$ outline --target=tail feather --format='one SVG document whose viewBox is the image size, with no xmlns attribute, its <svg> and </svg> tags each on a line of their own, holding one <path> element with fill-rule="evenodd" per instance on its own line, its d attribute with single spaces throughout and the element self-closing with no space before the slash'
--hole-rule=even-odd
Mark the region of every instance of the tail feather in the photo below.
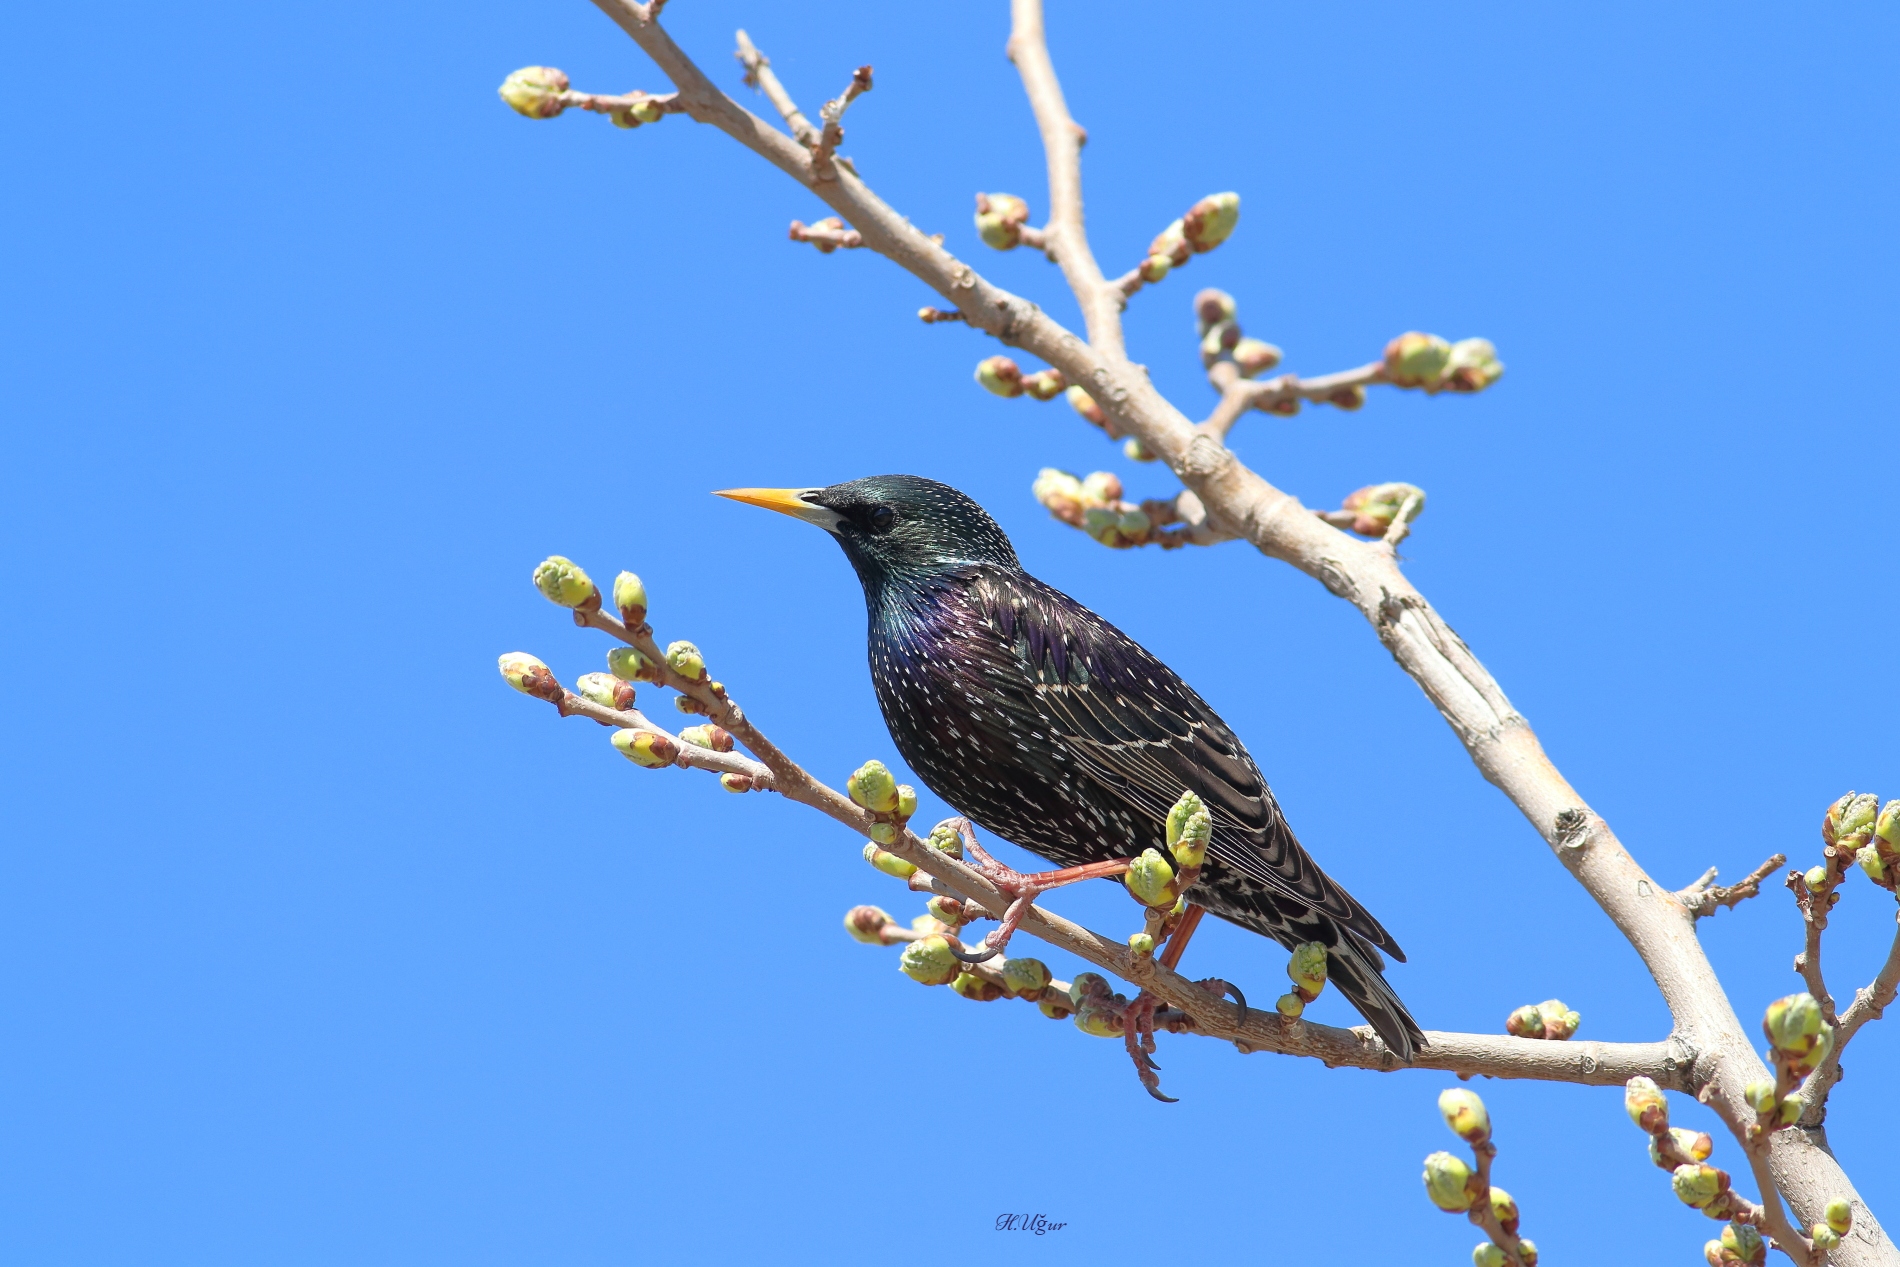
<svg viewBox="0 0 1900 1267">
<path fill-rule="evenodd" d="M 1375 1030 L 1389 1049 L 1403 1061 L 1410 1063 L 1418 1048 L 1427 1044 L 1423 1032 L 1368 953 L 1370 949 L 1351 933 L 1342 931 L 1337 943 L 1328 950 L 1328 978 Z"/>
</svg>

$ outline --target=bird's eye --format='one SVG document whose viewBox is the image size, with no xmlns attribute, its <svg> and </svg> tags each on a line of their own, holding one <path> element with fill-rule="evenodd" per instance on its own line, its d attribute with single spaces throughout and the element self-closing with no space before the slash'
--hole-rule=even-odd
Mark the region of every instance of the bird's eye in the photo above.
<svg viewBox="0 0 1900 1267">
<path fill-rule="evenodd" d="M 895 512 L 888 506 L 878 506 L 871 513 L 868 521 L 871 531 L 875 534 L 882 534 L 888 532 L 894 524 L 896 517 Z"/>
</svg>

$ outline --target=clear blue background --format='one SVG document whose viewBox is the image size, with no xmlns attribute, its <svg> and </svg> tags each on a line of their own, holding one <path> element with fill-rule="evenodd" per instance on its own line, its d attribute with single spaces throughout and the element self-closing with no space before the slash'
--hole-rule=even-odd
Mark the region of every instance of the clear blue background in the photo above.
<svg viewBox="0 0 1900 1267">
<path fill-rule="evenodd" d="M 916 986 L 838 927 L 855 902 L 918 909 L 829 822 L 770 796 L 727 797 L 702 776 L 632 769 L 598 731 L 506 690 L 494 656 L 525 647 L 567 676 L 602 667 L 603 638 L 571 627 L 527 582 L 546 553 L 647 577 L 661 639 L 691 637 L 768 731 L 825 777 L 891 751 L 867 685 L 857 584 L 821 535 L 705 492 L 909 470 L 959 484 L 996 512 L 1032 569 L 1116 621 L 1190 678 L 1245 735 L 1305 840 L 1410 950 L 1392 978 L 1426 1026 L 1497 1031 L 1513 1006 L 1559 994 L 1595 1039 L 1660 1039 L 1668 1020 L 1639 963 L 1344 603 L 1250 549 L 1110 553 L 1047 518 L 1026 491 L 1038 466 L 1120 470 L 1137 496 L 1173 491 L 1056 404 L 992 399 L 969 380 L 992 341 L 912 317 L 931 294 L 868 252 L 822 256 L 783 237 L 822 205 L 721 135 L 678 118 L 629 134 L 587 114 L 530 124 L 493 95 L 514 66 L 554 63 L 592 91 L 667 85 L 588 4 L 105 4 L 10 8 L 4 338 L 5 751 L 0 1243 L 8 1262 L 43 1264 L 465 1264 L 893 1260 L 927 1253 L 1088 1264 L 1127 1254 L 1462 1262 L 1476 1233 L 1422 1198 L 1419 1158 L 1451 1143 L 1432 1107 L 1445 1075 L 1346 1073 L 1187 1039 L 1162 1040 L 1171 1108 L 1142 1096 L 1122 1051 L 1010 1002 L 981 1006 Z M 1657 880 L 1679 887 L 1712 863 L 1733 879 L 1778 849 L 1812 865 L 1822 807 L 1848 787 L 1900 793 L 1895 723 L 1895 19 L 1887 6 L 1614 5 L 1568 15 L 1503 4 L 1166 7 L 1061 1 L 1049 23 L 1086 150 L 1092 240 L 1117 270 L 1198 195 L 1232 187 L 1246 200 L 1235 239 L 1130 307 L 1131 349 L 1191 415 L 1212 404 L 1194 352 L 1188 296 L 1216 284 L 1306 373 L 1358 365 L 1406 328 L 1494 338 L 1510 374 L 1476 400 L 1378 392 L 1365 411 L 1243 420 L 1234 444 L 1265 476 L 1321 507 L 1366 482 L 1406 478 L 1430 490 L 1408 566 Z M 971 194 L 1010 189 L 1046 211 L 1041 153 L 1004 45 L 1003 5 L 675 3 L 666 23 L 723 87 L 741 95 L 731 31 L 747 25 L 809 112 L 873 62 L 845 149 L 887 199 L 1002 283 L 1073 319 L 1058 272 L 1029 251 L 998 257 L 973 239 Z M 1488 1083 L 1508 1186 L 1548 1261 L 1694 1262 L 1713 1226 L 1675 1202 L 1610 1090 Z M 1833 1143 L 1870 1201 L 1896 1221 L 1896 1020 L 1860 1039 L 1835 1102 Z M 1780 888 L 1701 927 L 1743 1015 L 1796 988 L 1793 904 Z M 1857 881 L 1829 936 L 1837 992 L 1872 974 L 1895 902 Z M 1189 959 L 1272 999 L 1282 957 L 1232 930 L 1210 926 Z M 1128 903 L 1105 884 L 1053 904 L 1111 932 L 1133 927 Z M 1067 1222 L 1043 1239 L 990 1231 L 1006 1209 Z"/>
</svg>

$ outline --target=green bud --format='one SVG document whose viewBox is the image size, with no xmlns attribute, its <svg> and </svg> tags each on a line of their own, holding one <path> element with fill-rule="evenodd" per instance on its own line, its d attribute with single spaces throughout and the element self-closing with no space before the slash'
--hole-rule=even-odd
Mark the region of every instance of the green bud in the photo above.
<svg viewBox="0 0 1900 1267">
<path fill-rule="evenodd" d="M 877 869 L 896 878 L 907 879 L 915 873 L 917 869 L 913 864 L 880 848 L 874 843 L 867 843 L 863 851 L 863 858 Z"/>
<path fill-rule="evenodd" d="M 1798 1092 L 1789 1094 L 1782 1099 L 1779 1105 L 1778 1117 L 1782 1124 L 1791 1125 L 1798 1121 L 1805 1107 L 1802 1098 Z"/>
<path fill-rule="evenodd" d="M 1176 220 L 1169 225 L 1152 241 L 1148 251 L 1148 257 L 1159 256 L 1167 257 L 1176 266 L 1186 263 L 1194 250 L 1184 237 L 1182 220 Z"/>
<path fill-rule="evenodd" d="M 679 739 L 686 743 L 720 752 L 729 752 L 733 750 L 734 742 L 731 735 L 720 727 L 710 724 L 702 724 L 682 729 L 678 735 Z"/>
<path fill-rule="evenodd" d="M 563 556 L 555 555 L 546 559 L 533 570 L 533 581 L 537 589 L 552 602 L 568 608 L 597 607 L 599 596 L 597 589 L 584 570 Z"/>
<path fill-rule="evenodd" d="M 1779 1051 L 1798 1056 L 1808 1054 L 1826 1026 L 1819 1003 L 1806 991 L 1781 998 L 1770 1004 L 1764 1016 L 1763 1029 L 1770 1043 Z"/>
<path fill-rule="evenodd" d="M 560 686 L 544 662 L 525 652 L 504 653 L 498 660 L 499 672 L 515 690 L 541 698 L 550 698 L 550 682 L 556 690 Z"/>
<path fill-rule="evenodd" d="M 1539 1039 L 1544 1038 L 1544 1022 L 1540 1009 L 1535 1005 L 1525 1005 L 1513 1011 L 1507 1019 L 1506 1025 L 1507 1033 L 1514 1036 Z"/>
<path fill-rule="evenodd" d="M 1480 1097 L 1468 1089 L 1453 1088 L 1443 1091 L 1438 1098 L 1438 1107 L 1449 1128 L 1467 1143 L 1480 1144 L 1489 1139 L 1490 1127 L 1487 1110 Z"/>
<path fill-rule="evenodd" d="M 1205 814 L 1205 804 L 1199 796 L 1191 791 L 1185 791 L 1169 811 L 1165 823 L 1166 842 L 1170 849 L 1180 842 L 1185 832 L 1189 818 L 1198 813 Z"/>
<path fill-rule="evenodd" d="M 630 107 L 628 112 L 637 123 L 646 124 L 656 123 L 664 118 L 666 112 L 661 104 L 649 98 L 635 103 Z"/>
<path fill-rule="evenodd" d="M 735 772 L 727 772 L 720 775 L 720 785 L 729 792 L 737 794 L 754 790 L 756 785 L 753 775 Z"/>
<path fill-rule="evenodd" d="M 1050 986 L 1052 975 L 1046 964 L 1035 958 L 1011 958 L 1004 961 L 1002 968 L 1004 983 L 1011 993 L 1021 998 L 1036 999 Z"/>
<path fill-rule="evenodd" d="M 665 653 L 666 662 L 673 671 L 689 681 L 696 682 L 706 679 L 706 668 L 702 654 L 694 644 L 683 639 L 669 644 Z"/>
<path fill-rule="evenodd" d="M 593 672 L 581 675 L 576 681 L 576 692 L 586 699 L 607 708 L 619 708 L 626 707 L 617 702 L 619 692 L 632 689 L 610 673 Z"/>
<path fill-rule="evenodd" d="M 1494 1243 L 1487 1240 L 1473 1249 L 1472 1256 L 1474 1267 L 1506 1267 L 1508 1260 L 1504 1251 Z"/>
<path fill-rule="evenodd" d="M 1728 1176 L 1717 1168 L 1699 1163 L 1689 1163 L 1676 1167 L 1672 1176 L 1672 1189 L 1681 1201 L 1697 1209 L 1710 1205 L 1728 1186 Z"/>
<path fill-rule="evenodd" d="M 1500 379 L 1505 369 L 1496 357 L 1495 349 L 1489 341 L 1481 338 L 1471 338 L 1451 344 L 1443 381 L 1446 390 L 1471 394 L 1483 390 Z"/>
<path fill-rule="evenodd" d="M 881 822 L 874 822 L 867 830 L 868 836 L 876 843 L 886 845 L 895 843 L 899 835 L 899 829 L 893 824 Z"/>
<path fill-rule="evenodd" d="M 1003 997 L 1004 991 L 1001 986 L 968 972 L 962 972 L 952 983 L 953 990 L 958 994 L 973 1001 L 986 1002 L 993 1001 Z"/>
<path fill-rule="evenodd" d="M 1539 1255 L 1535 1243 L 1529 1239 L 1519 1238 L 1519 1254 L 1524 1267 L 1537 1267 Z"/>
<path fill-rule="evenodd" d="M 1071 983 L 1069 990 L 1070 1003 L 1074 1007 L 1079 1007 L 1086 999 L 1107 999 L 1111 993 L 1106 978 L 1100 974 L 1092 972 L 1084 972 L 1077 975 Z"/>
<path fill-rule="evenodd" d="M 624 681 L 657 681 L 658 675 L 652 662 L 636 648 L 629 646 L 611 648 L 606 655 L 610 673 Z"/>
<path fill-rule="evenodd" d="M 1840 1244 L 1841 1236 L 1825 1223 L 1817 1223 L 1811 1230 L 1811 1237 L 1815 1249 L 1823 1252 L 1835 1249 Z"/>
<path fill-rule="evenodd" d="M 975 372 L 976 381 L 993 394 L 1007 398 L 1013 398 L 1024 394 L 1023 377 L 1018 366 L 1009 357 L 994 356 L 979 362 Z"/>
<path fill-rule="evenodd" d="M 844 923 L 846 930 L 853 939 L 865 944 L 880 945 L 892 944 L 885 930 L 894 927 L 894 922 L 886 912 L 876 906 L 862 905 L 853 908 L 845 914 Z"/>
<path fill-rule="evenodd" d="M 1012 249 L 1021 243 L 1021 228 L 1029 217 L 1029 209 L 1024 199 L 1008 194 L 978 194 L 975 222 L 981 241 L 999 251 Z"/>
<path fill-rule="evenodd" d="M 1226 240 L 1237 224 L 1240 208 L 1239 194 L 1228 192 L 1206 197 L 1197 202 L 1181 220 L 1182 235 L 1195 253 L 1202 253 L 1212 250 Z"/>
<path fill-rule="evenodd" d="M 1850 791 L 1831 805 L 1824 819 L 1823 840 L 1828 845 L 1843 844 L 1849 849 L 1856 849 L 1868 843 L 1879 818 L 1879 800 L 1874 794 L 1859 794 Z"/>
<path fill-rule="evenodd" d="M 954 898 L 941 895 L 933 895 L 926 902 L 927 912 L 940 923 L 948 927 L 954 927 L 968 921 L 962 902 Z"/>
<path fill-rule="evenodd" d="M 1232 348 L 1233 358 L 1243 377 L 1250 379 L 1276 367 L 1282 361 L 1282 351 L 1266 341 L 1244 336 Z"/>
<path fill-rule="evenodd" d="M 1067 388 L 1066 380 L 1060 370 L 1050 368 L 1025 376 L 1022 380 L 1023 391 L 1038 401 L 1049 401 L 1066 392 Z"/>
<path fill-rule="evenodd" d="M 1489 1190 L 1489 1198 L 1492 1210 L 1500 1225 L 1506 1232 L 1514 1233 L 1520 1221 L 1520 1212 L 1514 1199 L 1503 1189 L 1493 1186 Z"/>
<path fill-rule="evenodd" d="M 1091 999 L 1080 1005 L 1074 1013 L 1074 1025 L 1088 1035 L 1108 1038 L 1122 1037 L 1123 1026 L 1112 1008 L 1105 1006 L 1102 1001 Z"/>
<path fill-rule="evenodd" d="M 1887 871 L 1875 845 L 1870 844 L 1862 847 L 1855 852 L 1855 860 L 1867 876 L 1877 883 L 1887 883 Z"/>
<path fill-rule="evenodd" d="M 1563 1004 L 1561 1000 L 1552 999 L 1537 1005 L 1543 1029 L 1543 1037 L 1548 1040 L 1563 1041 L 1573 1036 L 1580 1024 L 1580 1015 Z"/>
<path fill-rule="evenodd" d="M 1900 798 L 1888 801 L 1877 817 L 1874 833 L 1875 837 L 1884 842 L 1892 849 L 1900 849 Z"/>
<path fill-rule="evenodd" d="M 1431 1154 L 1425 1159 L 1423 1177 L 1428 1197 L 1439 1208 L 1447 1212 L 1463 1212 L 1470 1208 L 1473 1197 L 1466 1187 L 1473 1174 L 1466 1162 L 1447 1152 L 1439 1151 Z"/>
<path fill-rule="evenodd" d="M 1705 1241 L 1704 1252 L 1706 1262 L 1712 1267 L 1732 1267 L 1734 1260 L 1726 1256 L 1719 1240 Z"/>
<path fill-rule="evenodd" d="M 1436 387 L 1449 364 L 1451 357 L 1451 344 L 1438 336 L 1409 331 L 1388 343 L 1383 359 L 1388 380 L 1399 387 Z"/>
<path fill-rule="evenodd" d="M 1236 347 L 1242 338 L 1238 324 L 1230 321 L 1212 326 L 1203 336 L 1200 349 L 1204 366 L 1209 366 Z"/>
<path fill-rule="evenodd" d="M 1768 1114 L 1776 1109 L 1776 1089 L 1774 1081 L 1756 1081 L 1746 1085 L 1743 1091 L 1744 1098 L 1752 1110 L 1759 1115 Z"/>
<path fill-rule="evenodd" d="M 1292 1019 L 1297 1019 L 1303 1015 L 1304 1001 L 1297 993 L 1288 993 L 1276 1000 L 1276 1010 L 1282 1015 Z"/>
<path fill-rule="evenodd" d="M 622 571 L 616 577 L 613 588 L 613 599 L 625 623 L 631 627 L 644 622 L 648 605 L 647 593 L 643 583 L 637 575 L 628 571 Z"/>
<path fill-rule="evenodd" d="M 1149 907 L 1164 907 L 1172 905 L 1177 896 L 1172 887 L 1175 876 L 1173 869 L 1157 850 L 1149 848 L 1133 861 L 1129 870 L 1123 877 L 1125 885 L 1136 900 Z"/>
<path fill-rule="evenodd" d="M 1065 1019 L 1073 1014 L 1073 1009 L 1069 1006 L 1065 997 L 1050 995 L 1037 1000 L 1037 1008 L 1045 1017 L 1058 1020 Z"/>
<path fill-rule="evenodd" d="M 498 92 L 506 104 L 525 117 L 536 119 L 552 118 L 562 113 L 565 107 L 557 98 L 571 86 L 568 77 L 556 68 L 529 65 L 508 75 Z"/>
<path fill-rule="evenodd" d="M 956 819 L 942 821 L 932 828 L 926 842 L 932 848 L 950 857 L 960 859 L 963 855 L 961 837 L 955 826 Z"/>
<path fill-rule="evenodd" d="M 1203 335 L 1211 327 L 1222 322 L 1233 321 L 1237 318 L 1237 306 L 1231 294 L 1213 288 L 1198 291 L 1193 300 L 1198 332 Z"/>
<path fill-rule="evenodd" d="M 1176 860 L 1183 868 L 1203 865 L 1211 836 L 1211 817 L 1204 807 L 1189 814 L 1176 834 L 1174 813 L 1170 813 L 1169 828 L 1171 852 Z"/>
<path fill-rule="evenodd" d="M 1719 1239 L 1722 1248 L 1733 1255 L 1742 1263 L 1756 1265 L 1764 1263 L 1766 1254 L 1766 1245 L 1757 1228 L 1745 1223 L 1731 1222 L 1723 1230 Z"/>
<path fill-rule="evenodd" d="M 1663 1092 L 1651 1078 L 1639 1076 L 1629 1080 L 1626 1085 L 1625 1106 L 1631 1121 L 1652 1135 L 1668 1126 L 1668 1107 Z"/>
<path fill-rule="evenodd" d="M 909 943 L 900 956 L 899 967 L 904 974 L 923 984 L 932 986 L 948 984 L 961 974 L 962 968 L 947 938 L 941 935 L 930 935 Z"/>
<path fill-rule="evenodd" d="M 1326 944 L 1317 941 L 1298 944 L 1292 951 L 1286 968 L 1287 974 L 1303 997 L 1310 1000 L 1322 992 L 1327 980 L 1328 959 Z"/>
<path fill-rule="evenodd" d="M 1425 499 L 1423 491 L 1416 486 L 1401 482 L 1391 482 L 1362 488 L 1347 496 L 1342 506 L 1343 510 L 1354 512 L 1355 518 L 1350 527 L 1352 532 L 1371 537 L 1381 537 L 1387 532 L 1414 494 L 1418 499 L 1411 513 L 1412 520 L 1423 511 Z"/>
<path fill-rule="evenodd" d="M 672 764 L 679 756 L 679 745 L 669 736 L 643 730 L 617 729 L 612 737 L 612 743 L 627 759 L 644 768 L 661 768 Z"/>
<path fill-rule="evenodd" d="M 1828 869 L 1823 866 L 1817 866 L 1809 869 L 1804 875 L 1803 879 L 1806 886 L 1811 893 L 1818 894 L 1822 893 L 1828 888 Z"/>
<path fill-rule="evenodd" d="M 1678 1128 L 1670 1128 L 1668 1134 L 1676 1149 L 1694 1161 L 1705 1161 L 1712 1152 L 1713 1141 L 1709 1134 Z M 1654 1165 L 1664 1166 L 1665 1160 L 1660 1151 L 1656 1137 L 1652 1136 L 1648 1149 L 1650 1159 Z"/>
<path fill-rule="evenodd" d="M 1128 937 L 1128 945 L 1131 952 L 1137 959 L 1146 959 L 1152 957 L 1155 946 L 1154 938 L 1146 932 L 1138 932 Z"/>
<path fill-rule="evenodd" d="M 875 813 L 889 813 L 897 808 L 899 796 L 896 782 L 890 771 L 881 761 L 871 759 L 852 773 L 847 781 L 847 792 L 853 802 Z"/>
<path fill-rule="evenodd" d="M 1124 455 L 1131 461 L 1146 463 L 1156 460 L 1156 456 L 1136 437 L 1129 437 L 1123 444 Z"/>
<path fill-rule="evenodd" d="M 1829 1201 L 1824 1208 L 1824 1216 L 1827 1226 L 1838 1234 L 1844 1236 L 1852 1229 L 1852 1207 L 1850 1202 L 1844 1198 L 1837 1197 Z"/>
<path fill-rule="evenodd" d="M 1163 280 L 1173 268 L 1171 256 L 1156 254 L 1145 257 L 1138 267 L 1137 273 L 1143 281 L 1152 284 Z"/>
<path fill-rule="evenodd" d="M 1120 502 L 1124 491 L 1121 479 L 1112 472 L 1096 471 L 1084 478 L 1081 483 L 1084 499 L 1100 503 Z"/>
<path fill-rule="evenodd" d="M 899 784 L 897 788 L 897 803 L 895 812 L 900 819 L 907 819 L 915 813 L 917 806 L 917 793 L 915 788 L 907 784 Z"/>
<path fill-rule="evenodd" d="M 1064 396 L 1076 413 L 1098 427 L 1106 427 L 1107 417 L 1086 390 L 1078 385 L 1071 385 L 1065 389 Z"/>
</svg>

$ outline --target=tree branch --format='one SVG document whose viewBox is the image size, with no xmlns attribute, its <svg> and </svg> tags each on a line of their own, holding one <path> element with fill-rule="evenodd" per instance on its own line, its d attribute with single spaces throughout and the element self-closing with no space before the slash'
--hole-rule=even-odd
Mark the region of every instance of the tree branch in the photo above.
<svg viewBox="0 0 1900 1267">
<path fill-rule="evenodd" d="M 1775 870 L 1787 862 L 1786 855 L 1778 853 L 1772 856 L 1742 881 L 1732 886 L 1713 885 L 1718 869 L 1712 866 L 1691 885 L 1674 895 L 1693 918 L 1711 917 L 1720 907 L 1732 908 L 1742 901 L 1758 895 L 1760 883 Z"/>
<path fill-rule="evenodd" d="M 745 83 L 760 89 L 781 115 L 795 138 L 801 144 L 810 147 L 817 145 L 820 133 L 801 112 L 771 69 L 770 60 L 754 46 L 745 30 L 736 31 L 737 51 L 735 55 L 745 69 Z"/>
</svg>

